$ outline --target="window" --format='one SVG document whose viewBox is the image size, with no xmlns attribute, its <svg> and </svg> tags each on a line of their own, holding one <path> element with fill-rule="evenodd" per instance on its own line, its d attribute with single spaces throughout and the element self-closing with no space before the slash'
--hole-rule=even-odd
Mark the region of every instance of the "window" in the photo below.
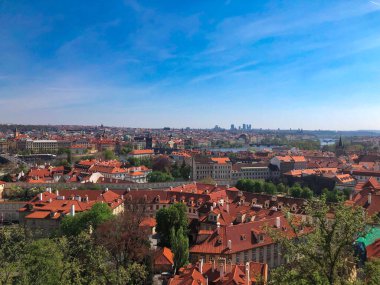
<svg viewBox="0 0 380 285">
<path fill-rule="evenodd" d="M 259 262 L 262 263 L 264 262 L 264 248 L 262 247 L 260 248 L 259 249 Z"/>
<path fill-rule="evenodd" d="M 237 253 L 236 256 L 236 264 L 239 264 L 240 262 L 240 253 Z"/>
<path fill-rule="evenodd" d="M 244 254 L 244 261 L 245 263 L 248 262 L 248 251 L 245 251 Z"/>
</svg>

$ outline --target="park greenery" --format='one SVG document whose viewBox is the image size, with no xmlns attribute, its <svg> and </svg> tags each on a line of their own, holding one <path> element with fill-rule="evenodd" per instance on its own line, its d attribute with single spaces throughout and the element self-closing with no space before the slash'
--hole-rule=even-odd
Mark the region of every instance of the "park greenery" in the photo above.
<svg viewBox="0 0 380 285">
<path fill-rule="evenodd" d="M 367 221 L 360 208 L 348 207 L 341 201 L 333 205 L 327 203 L 325 195 L 320 198 L 311 200 L 306 209 L 306 214 L 312 218 L 300 223 L 295 216 L 287 215 L 288 222 L 296 233 L 295 239 L 290 239 L 284 234 L 269 228 L 268 230 L 272 237 L 281 245 L 283 258 L 288 261 L 280 267 L 271 272 L 271 277 L 270 284 L 298 285 L 325 284 L 333 285 L 342 284 L 362 284 L 360 279 L 354 280 L 355 273 L 357 260 L 353 244 L 354 244 L 357 238 L 366 234 L 366 229 Z M 366 277 L 368 282 L 364 284 L 377 284 L 374 280 L 379 280 L 380 268 L 378 264 L 368 263 L 364 270 L 367 271 Z M 368 272 L 372 272 L 369 276 Z"/>
<path fill-rule="evenodd" d="M 348 199 L 351 189 L 347 188 L 348 189 L 338 190 L 339 189 L 328 190 L 327 188 L 323 189 L 321 195 L 317 191 L 313 191 L 313 190 L 306 186 L 302 186 L 298 183 L 293 184 L 292 186 L 288 186 L 283 183 L 275 184 L 272 182 L 268 182 L 261 180 L 246 179 L 242 179 L 237 181 L 236 187 L 240 190 L 255 193 L 263 193 L 272 195 L 277 194 L 284 194 L 296 198 L 310 199 L 313 197 L 321 196 L 322 194 L 326 196 L 327 202 L 334 203 L 338 202 L 340 200 Z"/>
</svg>

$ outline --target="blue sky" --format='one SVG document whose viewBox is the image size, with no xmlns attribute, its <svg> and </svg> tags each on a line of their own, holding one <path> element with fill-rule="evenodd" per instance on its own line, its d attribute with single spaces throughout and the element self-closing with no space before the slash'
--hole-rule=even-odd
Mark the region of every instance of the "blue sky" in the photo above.
<svg viewBox="0 0 380 285">
<path fill-rule="evenodd" d="M 380 0 L 272 1 L 257 0 L 173 1 L 143 1 L 133 0 L 85 1 L 0 0 L 0 123 L 100 124 L 136 127 L 212 127 L 217 124 L 226 127 L 232 124 L 251 123 L 254 128 L 290 128 L 347 130 L 366 129 L 380 129 Z"/>
</svg>

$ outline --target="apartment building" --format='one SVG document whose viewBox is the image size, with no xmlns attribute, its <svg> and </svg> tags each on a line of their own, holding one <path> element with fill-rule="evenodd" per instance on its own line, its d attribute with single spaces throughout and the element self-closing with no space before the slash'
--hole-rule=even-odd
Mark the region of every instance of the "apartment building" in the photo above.
<svg viewBox="0 0 380 285">
<path fill-rule="evenodd" d="M 199 235 L 195 245 L 190 248 L 190 260 L 195 261 L 202 259 L 208 262 L 212 262 L 221 258 L 225 258 L 233 264 L 243 264 L 247 262 L 258 262 L 268 264 L 269 268 L 273 268 L 279 266 L 285 262 L 281 254 L 281 249 L 280 245 L 271 239 L 265 228 L 270 227 L 291 238 L 295 237 L 295 233 L 283 215 L 274 218 L 222 227 L 218 226 L 215 230 L 204 231 Z"/>
<path fill-rule="evenodd" d="M 17 149 L 22 151 L 25 150 L 35 154 L 44 153 L 55 153 L 59 150 L 59 145 L 57 140 L 34 140 L 28 139 L 26 140 L 21 140 L 17 141 Z"/>
<path fill-rule="evenodd" d="M 307 167 L 307 161 L 304 156 L 292 156 L 288 155 L 286 156 L 276 156 L 271 159 L 270 163 L 273 165 L 277 166 L 280 171 L 281 174 L 288 172 L 292 170 L 306 169 Z"/>
<path fill-rule="evenodd" d="M 232 163 L 229 158 L 223 157 L 211 157 L 201 156 L 196 156 L 192 158 L 192 180 L 199 180 L 210 177 L 215 180 L 222 180 L 226 181 L 231 180 Z"/>
<path fill-rule="evenodd" d="M 241 179 L 250 179 L 269 180 L 279 178 L 280 174 L 278 167 L 272 167 L 274 166 L 267 163 L 238 163 L 233 165 L 232 164 L 232 168 L 231 177 L 233 182 L 236 182 Z"/>
</svg>

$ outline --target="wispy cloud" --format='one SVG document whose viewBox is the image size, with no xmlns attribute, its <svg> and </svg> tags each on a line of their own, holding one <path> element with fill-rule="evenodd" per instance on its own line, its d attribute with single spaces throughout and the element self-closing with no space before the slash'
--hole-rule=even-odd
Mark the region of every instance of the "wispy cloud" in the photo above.
<svg viewBox="0 0 380 285">
<path fill-rule="evenodd" d="M 207 74 L 197 77 L 196 77 L 189 82 L 192 83 L 196 83 L 213 79 L 220 77 L 224 77 L 228 75 L 231 75 L 237 72 L 241 71 L 246 68 L 251 68 L 258 64 L 257 63 L 256 61 L 251 61 L 253 62 L 249 62 L 237 65 L 217 72 Z"/>
</svg>

